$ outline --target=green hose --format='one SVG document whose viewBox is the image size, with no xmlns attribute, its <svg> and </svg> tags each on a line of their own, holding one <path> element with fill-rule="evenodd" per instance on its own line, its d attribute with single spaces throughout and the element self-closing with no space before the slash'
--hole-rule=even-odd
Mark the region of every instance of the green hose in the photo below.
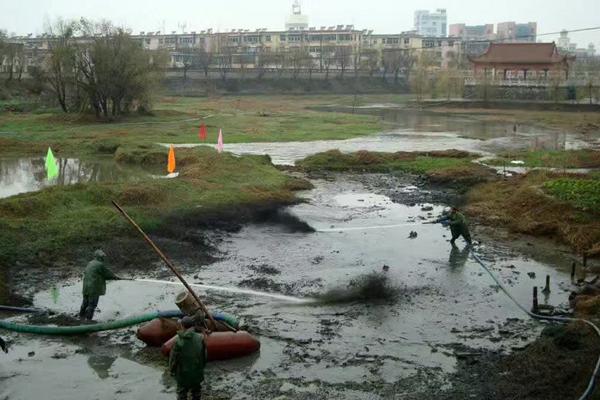
<svg viewBox="0 0 600 400">
<path fill-rule="evenodd" d="M 85 334 L 102 331 L 118 329 L 150 321 L 156 318 L 180 317 L 183 314 L 179 311 L 164 311 L 150 313 L 117 321 L 88 325 L 62 327 L 44 326 L 25 325 L 8 322 L 4 320 L 0 320 L 0 328 L 12 331 L 26 333 L 45 335 L 60 335 L 64 336 Z"/>
</svg>

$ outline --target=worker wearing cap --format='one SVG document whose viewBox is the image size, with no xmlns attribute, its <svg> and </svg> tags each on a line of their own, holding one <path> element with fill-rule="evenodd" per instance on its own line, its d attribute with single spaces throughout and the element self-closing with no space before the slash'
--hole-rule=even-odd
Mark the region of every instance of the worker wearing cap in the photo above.
<svg viewBox="0 0 600 400">
<path fill-rule="evenodd" d="M 185 329 L 178 332 L 176 339 L 170 354 L 169 365 L 171 375 L 174 376 L 177 382 L 177 400 L 187 400 L 191 392 L 191 400 L 200 400 L 201 396 L 201 385 L 204 379 L 204 369 L 206 364 L 207 356 L 206 349 L 203 336 L 197 333 L 195 327 L 196 322 L 193 317 L 187 316 L 181 319 L 181 323 Z"/>
<path fill-rule="evenodd" d="M 106 255 L 101 249 L 94 252 L 94 260 L 88 263 L 84 271 L 83 288 L 82 292 L 83 296 L 83 301 L 80 310 L 80 317 L 92 321 L 94 313 L 99 301 L 99 297 L 106 294 L 106 280 L 120 280 L 120 278 L 107 268 L 104 262 Z"/>
<path fill-rule="evenodd" d="M 436 223 L 440 223 L 449 225 L 451 231 L 452 237 L 450 241 L 451 244 L 454 245 L 455 241 L 462 235 L 466 242 L 471 246 L 472 242 L 470 234 L 466 220 L 463 214 L 459 212 L 457 207 L 451 207 L 450 212 L 443 215 L 434 222 Z"/>
</svg>

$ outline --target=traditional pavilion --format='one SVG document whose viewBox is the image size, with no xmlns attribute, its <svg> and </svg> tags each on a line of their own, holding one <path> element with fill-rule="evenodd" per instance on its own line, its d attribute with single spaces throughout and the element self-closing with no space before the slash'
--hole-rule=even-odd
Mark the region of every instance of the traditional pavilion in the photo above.
<svg viewBox="0 0 600 400">
<path fill-rule="evenodd" d="M 484 55 L 469 57 L 476 75 L 482 73 L 490 74 L 495 79 L 512 80 L 510 79 L 527 80 L 544 79 L 550 75 L 565 74 L 565 78 L 568 79 L 569 70 L 575 58 L 567 55 L 563 56 L 558 53 L 555 43 L 491 43 Z"/>
</svg>

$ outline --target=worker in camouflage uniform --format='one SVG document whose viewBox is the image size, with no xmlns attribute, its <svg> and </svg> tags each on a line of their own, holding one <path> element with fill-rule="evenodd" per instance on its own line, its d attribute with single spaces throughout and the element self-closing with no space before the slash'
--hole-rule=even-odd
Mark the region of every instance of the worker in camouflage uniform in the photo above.
<svg viewBox="0 0 600 400">
<path fill-rule="evenodd" d="M 175 378 L 177 382 L 177 400 L 187 400 L 191 392 L 191 400 L 200 400 L 201 396 L 201 385 L 204 379 L 204 370 L 207 358 L 205 345 L 203 336 L 197 333 L 195 329 L 195 323 L 193 317 L 185 317 L 180 321 L 186 330 L 178 332 L 175 342 L 171 351 L 169 360 L 170 372 Z"/>
<path fill-rule="evenodd" d="M 80 318 L 84 317 L 88 320 L 92 320 L 94 313 L 99 301 L 99 297 L 106 294 L 106 280 L 120 280 L 121 278 L 114 274 L 110 269 L 106 267 L 104 260 L 106 255 L 101 249 L 94 252 L 94 259 L 86 267 L 84 272 L 83 287 L 83 301 L 80 310 Z"/>
<path fill-rule="evenodd" d="M 443 215 L 434 223 L 441 223 L 450 227 L 452 238 L 449 242 L 454 246 L 455 241 L 462 235 L 466 242 L 470 245 L 472 244 L 470 233 L 464 215 L 458 211 L 457 207 L 452 207 L 449 213 Z"/>
</svg>

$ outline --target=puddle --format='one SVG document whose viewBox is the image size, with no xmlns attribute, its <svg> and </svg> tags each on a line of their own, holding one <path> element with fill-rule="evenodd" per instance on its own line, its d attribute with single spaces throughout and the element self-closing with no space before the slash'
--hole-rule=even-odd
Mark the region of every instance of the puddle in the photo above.
<svg viewBox="0 0 600 400">
<path fill-rule="evenodd" d="M 316 189 L 302 194 L 308 202 L 290 208 L 288 212 L 312 226 L 317 232 L 291 232 L 277 223 L 251 225 L 228 237 L 221 243 L 222 260 L 209 266 L 196 265 L 196 273 L 186 274 L 191 283 L 203 285 L 197 289 L 211 309 L 233 313 L 262 339 L 261 354 L 245 359 L 210 364 L 207 371 L 208 390 L 244 398 L 275 398 L 283 394 L 296 399 L 294 385 L 311 391 L 309 383 L 318 381 L 320 390 L 331 386 L 341 393 L 339 398 L 381 398 L 372 383 L 391 384 L 424 370 L 434 375 L 454 371 L 457 362 L 451 346 L 458 344 L 502 351 L 523 346 L 534 339 L 544 325 L 532 321 L 494 285 L 493 281 L 470 256 L 463 242 L 457 248 L 450 247 L 448 230 L 440 225 L 421 225 L 422 221 L 435 217 L 444 208 L 438 204 L 401 205 L 355 181 L 341 177 L 334 182 L 314 181 Z M 15 343 L 11 352 L 2 364 L 0 398 L 53 399 L 74 398 L 73 394 L 90 389 L 91 398 L 172 398 L 172 381 L 164 376 L 164 364 L 155 365 L 138 361 L 143 345 L 134 338 L 134 328 L 77 339 L 34 338 L 10 333 L 7 338 Z M 522 305 L 530 305 L 532 285 L 543 285 L 546 274 L 551 276 L 552 292 L 541 301 L 556 305 L 565 302 L 570 285 L 568 262 L 557 252 L 538 262 L 486 237 L 474 237 L 485 244 L 477 249 Z M 174 309 L 173 299 L 181 287 L 153 282 L 116 281 L 108 284 L 107 295 L 101 298 L 97 320 L 104 321 L 127 317 L 150 311 Z M 347 290 L 349 285 L 373 274 L 384 274 L 395 295 L 370 299 L 302 304 L 252 294 L 252 290 L 309 298 Z M 81 282 L 71 281 L 35 295 L 34 304 L 75 315 L 79 307 Z M 162 267 L 149 269 L 146 278 L 172 279 Z M 393 189 L 411 196 L 420 189 L 398 182 Z M 245 294 L 211 290 L 210 285 L 249 289 Z M 68 353 L 66 360 L 52 358 L 55 353 Z M 357 395 L 355 383 L 365 387 Z M 289 389 L 282 382 L 294 382 Z M 37 355 L 27 356 L 32 348 Z M 412 230 L 418 235 L 409 239 Z"/>
<path fill-rule="evenodd" d="M 153 173 L 158 177 L 164 177 L 163 168 L 154 168 L 148 169 L 135 166 L 118 164 L 111 158 L 103 158 L 87 161 L 74 158 L 56 158 L 59 174 L 48 181 L 45 166 L 45 158 L 0 159 L 0 199 L 22 193 L 40 190 L 48 186 L 95 182 L 138 181 L 151 177 Z"/>
<path fill-rule="evenodd" d="M 514 151 L 537 149 L 575 149 L 600 145 L 598 140 L 588 140 L 582 135 L 560 131 L 534 125 L 519 124 L 516 134 L 513 130 L 515 124 L 498 121 L 486 121 L 474 118 L 394 109 L 383 107 L 367 106 L 356 111 L 361 113 L 378 115 L 391 127 L 384 132 L 374 135 L 344 140 L 328 140 L 308 142 L 242 143 L 228 144 L 225 137 L 225 150 L 237 154 L 268 154 L 275 164 L 292 165 L 298 160 L 316 153 L 337 149 L 343 152 L 355 152 L 361 150 L 386 152 L 407 151 L 426 151 L 456 149 L 487 155 L 509 150 Z M 326 107 L 321 109 L 332 111 L 350 112 L 349 108 Z M 196 147 L 204 144 L 191 143 L 174 145 L 176 147 Z M 161 144 L 167 148 L 170 144 Z"/>
</svg>

